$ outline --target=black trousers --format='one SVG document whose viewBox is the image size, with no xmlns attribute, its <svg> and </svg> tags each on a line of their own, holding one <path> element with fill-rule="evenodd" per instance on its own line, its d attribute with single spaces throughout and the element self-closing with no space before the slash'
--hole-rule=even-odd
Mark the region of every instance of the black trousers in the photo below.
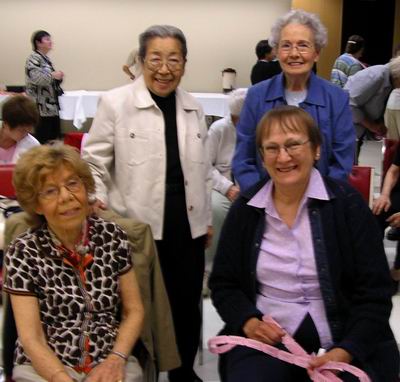
<svg viewBox="0 0 400 382">
<path fill-rule="evenodd" d="M 169 381 L 190 382 L 193 378 L 193 365 L 199 343 L 201 323 L 200 303 L 204 270 L 204 258 L 205 236 L 192 239 L 187 214 L 184 190 L 180 191 L 167 192 L 165 206 L 163 239 L 156 241 L 162 271 L 171 307 L 178 348 L 182 362 L 182 367 L 169 372 Z"/>
<path fill-rule="evenodd" d="M 43 117 L 41 115 L 39 123 L 35 130 L 35 137 L 42 145 L 50 141 L 62 138 L 61 137 L 61 131 L 60 120 L 59 116 Z"/>
<path fill-rule="evenodd" d="M 257 350 L 241 346 L 237 346 L 227 353 L 223 354 L 220 358 L 219 368 L 222 382 L 241 382 L 245 381 L 258 382 L 303 382 L 310 381 L 306 369 L 279 360 Z M 295 340 L 309 353 L 314 352 L 316 353 L 320 347 L 320 342 L 318 334 L 311 316 L 307 314 L 294 336 Z M 358 379 L 347 373 L 343 373 L 339 376 L 343 381 L 352 382 L 358 381 Z M 287 349 L 281 344 L 276 346 L 284 350 Z"/>
</svg>

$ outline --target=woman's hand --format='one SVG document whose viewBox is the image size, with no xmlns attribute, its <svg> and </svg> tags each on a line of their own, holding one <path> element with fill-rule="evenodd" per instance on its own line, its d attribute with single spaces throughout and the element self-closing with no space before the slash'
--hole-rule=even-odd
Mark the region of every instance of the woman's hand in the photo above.
<svg viewBox="0 0 400 382">
<path fill-rule="evenodd" d="M 309 375 L 311 376 L 312 371 L 317 368 L 323 365 L 329 361 L 338 362 L 343 362 L 349 364 L 350 364 L 353 359 L 353 358 L 350 353 L 349 353 L 345 350 L 341 348 L 333 348 L 333 349 L 329 351 L 323 355 L 314 357 L 310 362 L 309 367 L 307 370 Z"/>
<path fill-rule="evenodd" d="M 123 381 L 125 376 L 125 370 L 126 362 L 122 358 L 117 356 L 111 353 L 103 362 L 99 364 L 90 372 L 84 382 L 114 382 Z"/>
<path fill-rule="evenodd" d="M 391 227 L 400 227 L 400 213 L 396 213 L 392 215 L 386 220 L 388 222 Z"/>
<path fill-rule="evenodd" d="M 391 202 L 389 197 L 385 195 L 381 194 L 379 198 L 375 200 L 374 200 L 373 204 L 372 209 L 373 214 L 378 215 L 383 211 L 387 212 L 391 205 Z"/>
<path fill-rule="evenodd" d="M 237 198 L 240 193 L 240 190 L 238 186 L 234 185 L 232 185 L 228 190 L 226 194 L 226 197 L 232 202 Z"/>
<path fill-rule="evenodd" d="M 98 214 L 100 210 L 106 210 L 107 208 L 106 204 L 99 199 L 95 198 L 94 199 L 89 201 L 90 210 L 91 213 Z"/>
<path fill-rule="evenodd" d="M 243 327 L 243 331 L 248 338 L 260 341 L 270 345 L 274 345 L 281 342 L 282 338 L 285 334 L 285 332 L 275 324 L 262 321 L 257 318 L 253 317 L 247 321 Z"/>
<path fill-rule="evenodd" d="M 214 234 L 213 228 L 212 226 L 208 226 L 206 235 L 205 248 L 209 248 L 211 245 L 213 237 L 213 232 Z"/>
<path fill-rule="evenodd" d="M 52 77 L 57 80 L 61 81 L 63 79 L 64 75 L 65 74 L 61 71 L 53 71 L 51 74 Z"/>
</svg>

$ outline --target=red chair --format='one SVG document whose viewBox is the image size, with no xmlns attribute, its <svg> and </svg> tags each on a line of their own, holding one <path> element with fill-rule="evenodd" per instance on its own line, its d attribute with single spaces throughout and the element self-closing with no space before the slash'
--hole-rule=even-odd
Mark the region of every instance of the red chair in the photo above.
<svg viewBox="0 0 400 382">
<path fill-rule="evenodd" d="M 370 207 L 372 207 L 373 197 L 373 187 L 374 171 L 372 167 L 364 166 L 353 166 L 351 173 L 349 176 L 349 182 L 354 188 L 360 192 L 363 197 Z"/>
<path fill-rule="evenodd" d="M 4 196 L 8 198 L 15 198 L 16 196 L 14 188 L 12 184 L 12 178 L 14 167 L 16 165 L 10 164 L 6 164 L 4 165 L 0 165 L 0 195 Z"/>
<path fill-rule="evenodd" d="M 64 143 L 72 146 L 77 148 L 80 152 L 81 149 L 82 139 L 84 135 L 84 133 L 82 132 L 69 132 L 64 135 Z"/>
<path fill-rule="evenodd" d="M 383 184 L 384 179 L 387 172 L 393 161 L 395 153 L 397 149 L 398 143 L 399 141 L 386 138 L 384 138 L 383 143 L 382 150 L 383 158 L 382 165 L 381 184 Z"/>
</svg>

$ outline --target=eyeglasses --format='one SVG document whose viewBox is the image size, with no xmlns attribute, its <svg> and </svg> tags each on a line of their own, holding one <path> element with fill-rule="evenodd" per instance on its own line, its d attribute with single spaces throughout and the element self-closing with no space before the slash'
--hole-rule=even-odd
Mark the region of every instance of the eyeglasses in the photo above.
<svg viewBox="0 0 400 382">
<path fill-rule="evenodd" d="M 293 156 L 294 156 L 300 153 L 302 148 L 306 143 L 310 142 L 310 140 L 309 139 L 302 142 L 297 141 L 293 141 L 286 143 L 282 145 L 273 144 L 269 144 L 265 146 L 261 146 L 260 150 L 262 151 L 264 155 L 270 158 L 274 158 L 278 156 L 282 150 L 280 149 L 284 149 L 288 155 Z"/>
<path fill-rule="evenodd" d="M 42 198 L 46 200 L 54 200 L 58 198 L 60 194 L 61 190 L 62 187 L 66 188 L 69 192 L 74 194 L 75 193 L 79 192 L 82 188 L 83 184 L 82 180 L 78 177 L 74 177 L 67 180 L 64 184 L 57 186 L 51 186 L 47 187 L 42 191 L 37 194 Z"/>
<path fill-rule="evenodd" d="M 296 49 L 300 54 L 305 54 L 309 53 L 313 50 L 314 46 L 314 45 L 308 42 L 299 42 L 298 44 L 294 44 L 287 42 L 282 42 L 279 46 L 279 48 L 282 52 L 286 54 L 291 53 L 292 49 Z"/>
<path fill-rule="evenodd" d="M 145 59 L 144 61 L 147 65 L 148 69 L 155 72 L 159 70 L 165 65 L 166 65 L 169 71 L 173 72 L 178 71 L 182 69 L 185 61 L 181 58 L 168 58 L 167 60 L 163 60 L 159 58 L 154 57 L 154 58 Z"/>
</svg>

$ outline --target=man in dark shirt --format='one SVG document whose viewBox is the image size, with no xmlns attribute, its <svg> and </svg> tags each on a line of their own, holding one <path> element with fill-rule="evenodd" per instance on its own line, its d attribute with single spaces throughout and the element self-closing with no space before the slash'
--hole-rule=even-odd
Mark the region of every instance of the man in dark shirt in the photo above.
<svg viewBox="0 0 400 382">
<path fill-rule="evenodd" d="M 262 81 L 270 78 L 282 71 L 279 62 L 275 59 L 275 55 L 271 46 L 269 45 L 268 40 L 262 40 L 257 43 L 255 51 L 258 58 L 257 63 L 253 66 L 251 74 L 251 81 L 252 85 Z"/>
</svg>

